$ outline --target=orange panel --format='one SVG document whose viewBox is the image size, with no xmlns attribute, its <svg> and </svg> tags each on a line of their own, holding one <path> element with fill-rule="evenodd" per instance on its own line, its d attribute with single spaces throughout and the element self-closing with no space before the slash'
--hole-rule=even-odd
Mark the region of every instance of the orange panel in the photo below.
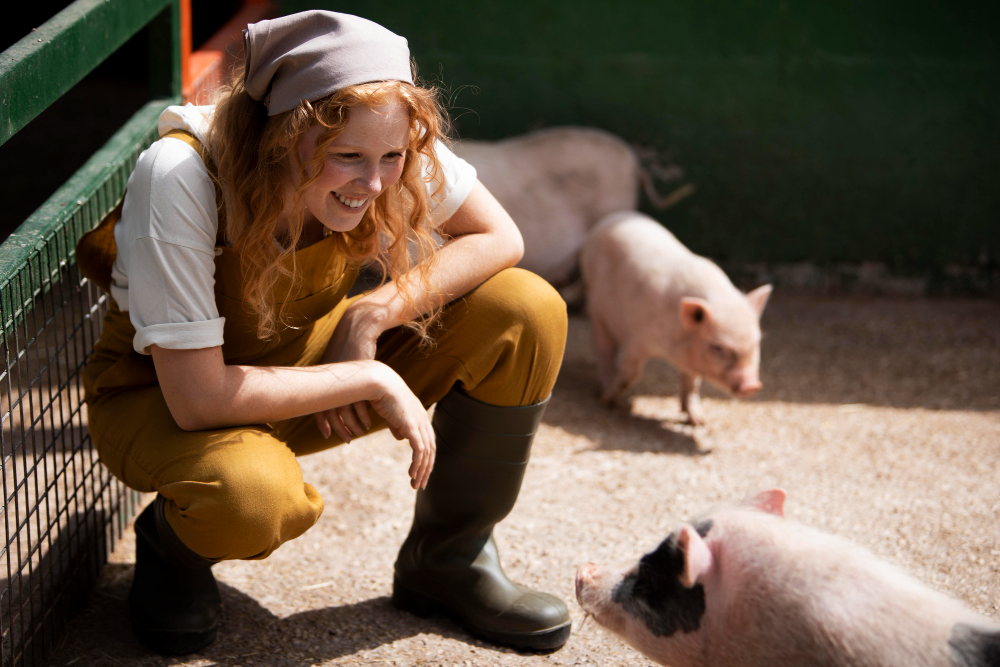
<svg viewBox="0 0 1000 667">
<path fill-rule="evenodd" d="M 191 7 L 191 0 L 180 0 L 181 58 L 181 85 L 182 91 L 189 87 L 191 79 L 190 70 L 190 56 L 192 49 L 192 30 Z"/>
<path fill-rule="evenodd" d="M 217 90 L 224 83 L 233 64 L 242 56 L 242 30 L 249 24 L 273 15 L 275 7 L 271 1 L 246 0 L 243 7 L 221 28 L 196 51 L 191 53 L 185 69 L 183 95 L 184 101 L 199 104 L 211 103 Z"/>
</svg>

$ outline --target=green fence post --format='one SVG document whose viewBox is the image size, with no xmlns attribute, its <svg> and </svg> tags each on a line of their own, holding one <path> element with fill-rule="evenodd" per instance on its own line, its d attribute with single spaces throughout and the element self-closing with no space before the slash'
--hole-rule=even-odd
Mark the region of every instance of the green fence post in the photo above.
<svg viewBox="0 0 1000 667">
<path fill-rule="evenodd" d="M 88 74 L 130 38 L 153 20 L 167 13 L 172 30 L 177 32 L 176 45 L 165 52 L 175 61 L 169 69 L 172 80 L 169 97 L 180 94 L 179 0 L 78 0 L 0 54 L 0 145 L 7 140 Z"/>
<path fill-rule="evenodd" d="M 161 98 L 147 103 L 66 183 L 52 183 L 54 194 L 0 245 L 0 414 L 0 483 L 5 511 L 4 541 L 0 542 L 0 559 L 7 579 L 0 583 L 0 662 L 5 667 L 42 667 L 81 597 L 95 580 L 139 499 L 101 465 L 90 441 L 82 398 L 81 374 L 111 299 L 79 275 L 75 263 L 75 245 L 80 236 L 102 220 L 120 199 L 138 154 L 157 138 L 157 118 L 166 105 L 181 101 L 180 0 L 77 0 L 0 55 L 0 144 L 4 143 L 131 38 L 149 26 L 151 88 Z"/>
</svg>

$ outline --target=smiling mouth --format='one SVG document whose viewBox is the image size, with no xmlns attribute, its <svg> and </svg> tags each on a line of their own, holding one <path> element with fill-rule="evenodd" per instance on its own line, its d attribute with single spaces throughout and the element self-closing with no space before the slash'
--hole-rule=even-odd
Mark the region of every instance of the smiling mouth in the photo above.
<svg viewBox="0 0 1000 667">
<path fill-rule="evenodd" d="M 369 198 L 353 198 L 345 197 L 338 193 L 334 192 L 335 198 L 347 207 L 355 209 L 363 207 L 367 203 Z"/>
</svg>

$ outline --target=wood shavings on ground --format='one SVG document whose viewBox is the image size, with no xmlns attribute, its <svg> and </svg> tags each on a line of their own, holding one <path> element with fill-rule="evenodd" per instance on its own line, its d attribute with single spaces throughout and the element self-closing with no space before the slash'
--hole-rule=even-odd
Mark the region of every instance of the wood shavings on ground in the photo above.
<svg viewBox="0 0 1000 667">
<path fill-rule="evenodd" d="M 575 568 L 582 562 L 628 562 L 655 546 L 675 523 L 715 504 L 738 502 L 749 492 L 777 485 L 789 490 L 788 515 L 806 524 L 851 538 L 935 588 L 965 600 L 981 613 L 1000 620 L 1000 374 L 1000 305 L 984 300 L 854 297 L 826 298 L 777 292 L 765 314 L 761 394 L 749 401 L 735 401 L 706 390 L 707 427 L 694 429 L 683 424 L 677 401 L 678 375 L 665 363 L 652 363 L 627 409 L 609 410 L 599 405 L 587 320 L 574 315 L 563 369 L 539 435 L 518 505 L 495 532 L 507 573 L 518 581 L 559 595 L 570 605 L 575 632 L 563 649 L 547 655 L 524 655 L 475 640 L 450 620 L 418 618 L 395 610 L 390 602 L 393 560 L 410 524 L 413 495 L 407 484 L 408 448 L 383 432 L 301 460 L 305 476 L 324 495 L 327 511 L 315 527 L 262 562 L 226 562 L 215 567 L 226 609 L 218 641 L 200 654 L 177 659 L 148 655 L 130 634 L 126 604 L 134 542 L 122 541 L 85 608 L 71 623 L 48 665 L 225 666 L 393 665 L 398 666 L 513 665 L 647 666 L 650 662 L 584 617 L 573 596 Z"/>
</svg>

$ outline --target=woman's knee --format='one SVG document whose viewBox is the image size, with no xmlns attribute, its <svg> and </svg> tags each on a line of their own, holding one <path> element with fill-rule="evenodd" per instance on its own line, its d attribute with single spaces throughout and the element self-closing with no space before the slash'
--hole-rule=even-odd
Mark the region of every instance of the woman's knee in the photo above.
<svg viewBox="0 0 1000 667">
<path fill-rule="evenodd" d="M 470 294 L 469 307 L 479 312 L 476 317 L 491 322 L 494 330 L 506 328 L 514 330 L 524 343 L 544 349 L 549 349 L 561 357 L 565 343 L 567 327 L 567 311 L 565 302 L 556 290 L 547 282 L 536 274 L 516 267 L 499 272 Z"/>
<path fill-rule="evenodd" d="M 258 456 L 235 456 L 218 463 L 214 474 L 200 477 L 200 481 L 184 481 L 161 485 L 159 491 L 167 500 L 166 512 L 167 520 L 182 542 L 198 554 L 213 560 L 264 558 L 285 542 L 299 536 L 315 524 L 323 510 L 323 500 L 314 487 L 303 481 L 301 470 L 293 455 L 289 452 L 273 460 L 265 461 Z"/>
<path fill-rule="evenodd" d="M 472 397 L 489 404 L 514 406 L 532 404 L 547 398 L 553 388 L 561 363 L 565 346 L 567 326 L 566 305 L 556 290 L 539 276 L 520 269 L 508 269 L 496 275 L 477 289 L 469 303 L 468 319 L 474 322 L 471 338 L 476 344 L 472 353 L 478 361 L 465 363 L 472 373 L 473 385 L 465 387 Z"/>
</svg>

